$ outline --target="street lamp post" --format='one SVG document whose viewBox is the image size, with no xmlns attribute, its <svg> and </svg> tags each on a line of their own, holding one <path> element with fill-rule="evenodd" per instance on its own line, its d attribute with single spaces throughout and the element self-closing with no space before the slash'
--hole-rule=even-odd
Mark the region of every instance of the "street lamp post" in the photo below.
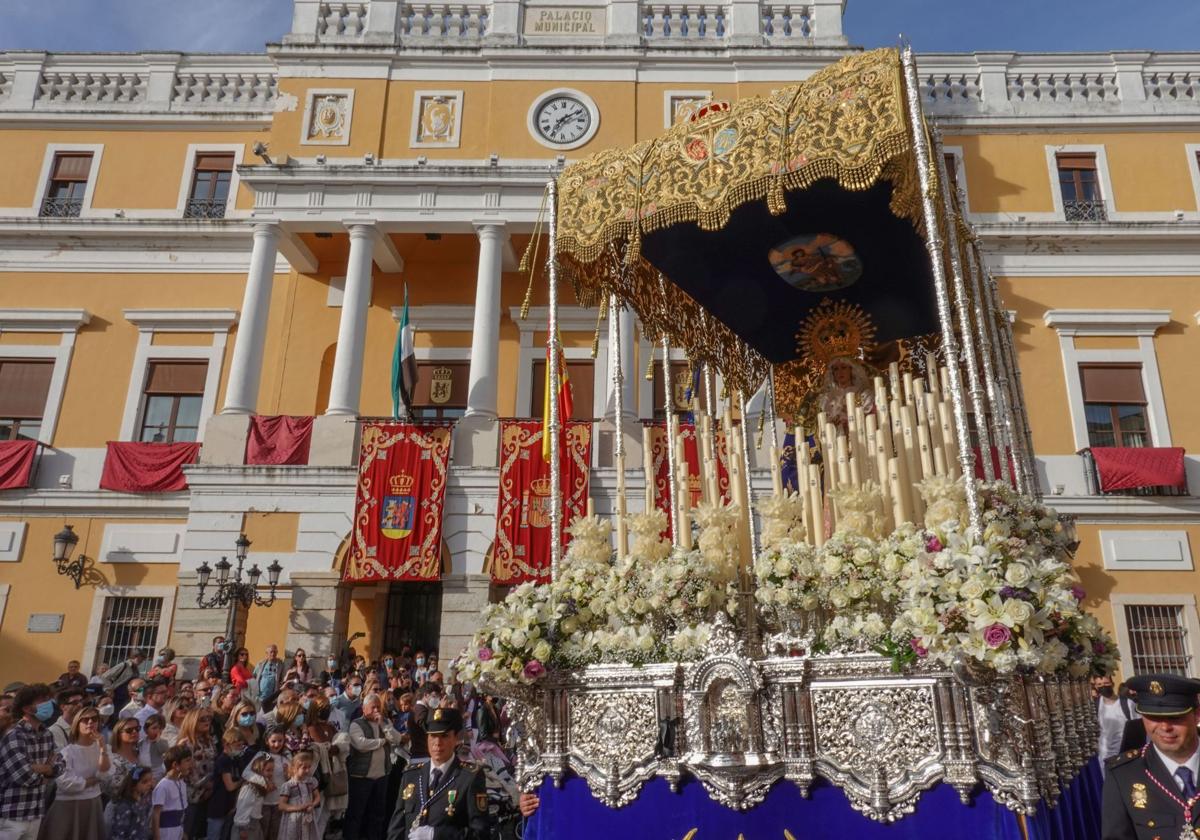
<svg viewBox="0 0 1200 840">
<path fill-rule="evenodd" d="M 230 681 L 235 645 L 238 606 L 248 609 L 251 605 L 270 606 L 276 599 L 276 592 L 282 568 L 276 559 L 267 568 L 269 595 L 264 598 L 258 594 L 258 586 L 262 573 L 256 563 L 246 570 L 246 580 L 243 582 L 243 569 L 251 542 L 243 532 L 236 541 L 236 570 L 224 556 L 215 566 L 217 576 L 215 593 L 208 600 L 204 596 L 214 570 L 205 561 L 196 569 L 200 585 L 196 604 L 201 608 L 226 607 L 228 611 L 225 640 L 224 677 L 226 683 Z"/>
</svg>

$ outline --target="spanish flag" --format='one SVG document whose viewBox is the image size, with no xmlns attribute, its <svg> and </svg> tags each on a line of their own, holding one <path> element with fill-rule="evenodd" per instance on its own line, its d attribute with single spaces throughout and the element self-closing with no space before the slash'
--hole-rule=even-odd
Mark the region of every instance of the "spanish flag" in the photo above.
<svg viewBox="0 0 1200 840">
<path fill-rule="evenodd" d="M 565 358 L 562 349 L 561 333 L 557 342 L 558 352 L 559 383 L 558 396 L 559 421 L 562 425 L 573 416 L 573 395 Z M 551 381 L 550 349 L 547 345 L 547 359 L 545 379 L 543 413 L 543 433 L 542 450 L 543 458 L 548 464 L 551 456 L 550 439 L 550 403 Z"/>
</svg>

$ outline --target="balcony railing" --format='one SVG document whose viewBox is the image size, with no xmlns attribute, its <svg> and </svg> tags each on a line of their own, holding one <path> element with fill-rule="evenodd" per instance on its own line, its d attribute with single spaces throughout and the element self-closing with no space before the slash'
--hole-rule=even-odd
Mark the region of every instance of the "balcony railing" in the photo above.
<svg viewBox="0 0 1200 840">
<path fill-rule="evenodd" d="M 1185 487 L 1163 486 L 1149 486 L 1122 490 L 1102 491 L 1100 478 L 1097 466 L 1091 450 L 1085 448 L 1078 453 L 1082 459 L 1085 479 L 1088 495 L 1109 497 L 1124 496 L 1142 497 L 1155 496 L 1189 496 L 1189 489 Z"/>
<path fill-rule="evenodd" d="M 1103 222 L 1107 220 L 1106 208 L 1103 200 L 1073 200 L 1064 202 L 1064 212 L 1066 220 L 1074 222 Z"/>
<path fill-rule="evenodd" d="M 44 199 L 40 211 L 40 216 L 46 218 L 74 218 L 81 216 L 82 199 L 64 198 L 48 198 Z"/>
<path fill-rule="evenodd" d="M 192 198 L 187 201 L 185 208 L 184 217 L 191 219 L 223 219 L 226 213 L 227 199 L 202 199 Z"/>
</svg>

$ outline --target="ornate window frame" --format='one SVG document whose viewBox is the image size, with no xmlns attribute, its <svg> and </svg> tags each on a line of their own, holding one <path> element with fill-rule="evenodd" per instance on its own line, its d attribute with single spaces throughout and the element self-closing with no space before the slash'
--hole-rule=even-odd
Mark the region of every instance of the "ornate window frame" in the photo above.
<svg viewBox="0 0 1200 840">
<path fill-rule="evenodd" d="M 143 392 L 151 361 L 200 360 L 207 362 L 206 380 L 196 441 L 203 442 L 207 419 L 214 414 L 229 330 L 237 320 L 237 311 L 229 309 L 129 309 L 122 312 L 127 321 L 137 326 L 139 333 L 122 420 L 119 441 L 135 440 L 137 424 L 144 407 Z M 210 345 L 177 346 L 152 344 L 155 332 L 211 333 L 212 339 Z"/>
<path fill-rule="evenodd" d="M 63 403 L 67 376 L 78 330 L 90 322 L 91 314 L 85 309 L 0 308 L 0 332 L 37 333 L 60 333 L 59 345 L 0 345 L 0 355 L 7 358 L 50 359 L 54 362 L 38 441 L 47 446 L 51 445 Z"/>
<path fill-rule="evenodd" d="M 1148 423 L 1153 446 L 1168 447 L 1172 445 L 1164 397 L 1154 344 L 1154 337 L 1158 329 L 1171 322 L 1170 310 L 1144 310 L 1062 309 L 1048 311 L 1043 315 L 1044 324 L 1057 330 L 1063 362 L 1065 382 L 1076 450 L 1088 448 L 1089 441 L 1079 365 L 1091 363 L 1140 364 L 1147 403 Z M 1076 335 L 1120 337 L 1136 337 L 1137 349 L 1090 350 L 1076 348 L 1075 340 Z"/>
<path fill-rule="evenodd" d="M 548 320 L 548 307 L 530 307 L 527 319 L 520 319 L 520 307 L 510 307 L 509 315 L 520 331 L 519 345 L 520 351 L 517 373 L 517 389 L 514 407 L 518 416 L 534 417 L 532 403 L 532 371 L 534 362 L 545 358 L 546 350 L 545 345 L 534 341 L 535 332 L 545 333 Z M 594 333 L 596 326 L 596 310 L 560 305 L 558 315 L 560 333 Z M 593 393 L 593 405 L 602 409 L 606 404 L 607 365 L 605 361 L 608 357 L 608 330 L 601 329 L 599 339 L 599 349 L 594 360 Z M 586 360 L 593 361 L 590 347 L 563 347 L 563 355 L 567 360 L 576 361 Z"/>
</svg>

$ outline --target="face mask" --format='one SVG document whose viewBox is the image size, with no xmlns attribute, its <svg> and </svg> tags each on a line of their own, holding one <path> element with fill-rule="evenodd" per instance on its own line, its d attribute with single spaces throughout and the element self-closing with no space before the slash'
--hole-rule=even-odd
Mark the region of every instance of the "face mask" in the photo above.
<svg viewBox="0 0 1200 840">
<path fill-rule="evenodd" d="M 48 721 L 53 717 L 55 709 L 55 704 L 51 699 L 38 704 L 35 708 L 35 715 L 38 720 L 44 723 Z"/>
<path fill-rule="evenodd" d="M 421 657 L 417 657 L 415 661 L 418 666 L 423 666 L 425 663 L 425 659 Z"/>
<path fill-rule="evenodd" d="M 311 698 L 306 697 L 302 699 L 301 704 L 303 708 L 308 709 L 312 703 Z"/>
<path fill-rule="evenodd" d="M 165 657 L 161 655 L 159 655 L 156 659 L 156 664 L 162 665 L 165 661 Z"/>
<path fill-rule="evenodd" d="M 332 658 L 327 660 L 327 668 L 332 671 L 336 668 L 337 664 L 337 660 Z"/>
<path fill-rule="evenodd" d="M 361 687 L 357 685 L 350 685 L 347 689 L 347 694 L 352 697 L 356 696 L 361 692 Z"/>
<path fill-rule="evenodd" d="M 114 705 L 110 704 L 98 706 L 98 711 L 101 716 L 105 718 L 112 716 L 115 710 Z"/>
<path fill-rule="evenodd" d="M 240 714 L 238 721 L 239 725 L 243 727 L 250 727 L 255 721 L 255 716 L 250 713 Z"/>
<path fill-rule="evenodd" d="M 394 659 L 389 658 L 384 661 L 385 666 L 390 669 L 394 664 Z"/>
<path fill-rule="evenodd" d="M 295 724 L 298 728 L 305 724 L 306 716 L 304 713 L 299 713 L 295 720 Z"/>
<path fill-rule="evenodd" d="M 1106 698 L 1111 698 L 1114 694 L 1114 687 L 1110 685 L 1101 686 L 1098 690 L 1098 693 L 1102 696 Z"/>
</svg>

